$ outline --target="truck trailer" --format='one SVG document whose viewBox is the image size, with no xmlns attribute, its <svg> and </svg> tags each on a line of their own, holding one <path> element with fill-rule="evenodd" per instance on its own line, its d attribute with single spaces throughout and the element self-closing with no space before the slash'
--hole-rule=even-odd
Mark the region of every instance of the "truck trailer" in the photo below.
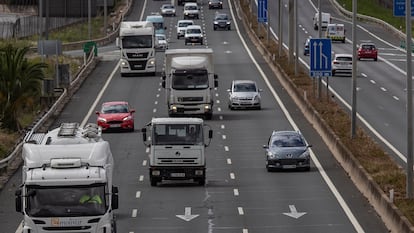
<svg viewBox="0 0 414 233">
<path fill-rule="evenodd" d="M 63 123 L 60 127 L 43 134 L 34 134 L 28 137 L 22 148 L 22 156 L 24 163 L 22 170 L 22 184 L 15 193 L 16 211 L 23 214 L 22 233 L 38 233 L 61 232 L 116 233 L 116 224 L 114 210 L 118 208 L 118 188 L 113 185 L 113 172 L 114 162 L 109 143 L 101 138 L 101 129 L 95 124 L 89 124 L 81 129 L 78 123 Z"/>
<path fill-rule="evenodd" d="M 143 141 L 150 150 L 149 174 L 151 186 L 155 186 L 164 180 L 192 180 L 196 182 L 200 185 L 204 185 L 206 178 L 206 162 L 205 149 L 210 143 L 213 133 L 209 126 L 204 124 L 203 118 L 153 118 L 142 131 L 143 135 Z M 208 138 L 205 138 L 205 132 L 208 132 Z"/>
<path fill-rule="evenodd" d="M 195 49 L 170 49 L 165 52 L 165 68 L 162 85 L 166 91 L 166 100 L 168 108 L 168 113 L 170 117 L 175 116 L 191 115 L 202 116 L 206 119 L 211 119 L 213 114 L 213 106 L 214 102 L 213 91 L 218 85 L 218 75 L 214 73 L 213 54 L 213 50 L 209 48 Z"/>
</svg>

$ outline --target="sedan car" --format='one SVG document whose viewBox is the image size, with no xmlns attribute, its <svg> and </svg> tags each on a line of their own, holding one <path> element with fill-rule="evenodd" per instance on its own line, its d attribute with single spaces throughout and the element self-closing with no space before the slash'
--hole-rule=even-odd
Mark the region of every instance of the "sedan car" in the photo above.
<svg viewBox="0 0 414 233">
<path fill-rule="evenodd" d="M 190 25 L 186 27 L 185 32 L 184 39 L 185 37 L 185 45 L 187 45 L 189 43 L 198 43 L 202 45 L 203 45 L 203 33 L 202 29 L 200 25 Z"/>
<path fill-rule="evenodd" d="M 229 94 L 228 106 L 230 110 L 237 109 L 246 109 L 250 108 L 255 109 L 261 109 L 261 97 L 260 92 L 263 90 L 258 88 L 256 82 L 249 80 L 233 80 L 231 86 L 231 88 L 227 90 Z"/>
<path fill-rule="evenodd" d="M 370 59 L 374 59 L 372 60 L 377 61 L 378 53 L 378 51 L 374 43 L 370 42 L 364 42 L 366 43 L 361 43 L 358 49 L 358 60 L 365 59 L 365 58 Z"/>
<path fill-rule="evenodd" d="M 302 169 L 308 171 L 310 170 L 310 154 L 309 147 L 312 147 L 306 141 L 303 136 L 299 131 L 273 131 L 269 139 L 268 144 L 263 146 L 266 151 L 266 168 L 268 172 L 278 169 Z"/>
<path fill-rule="evenodd" d="M 336 76 L 335 75 L 340 73 L 345 74 L 352 74 L 352 54 L 335 54 L 334 59 L 332 62 L 332 76 Z"/>
<path fill-rule="evenodd" d="M 231 23 L 230 19 L 226 13 L 217 13 L 215 16 L 213 23 L 213 29 L 215 30 L 220 29 L 231 30 Z"/>
<path fill-rule="evenodd" d="M 128 102 L 122 101 L 114 101 L 112 102 L 106 102 L 101 105 L 101 110 L 96 112 L 97 116 L 97 124 L 101 127 L 103 132 L 110 130 L 121 130 L 134 131 L 134 114 L 135 110 L 130 108 Z"/>
<path fill-rule="evenodd" d="M 163 4 L 160 9 L 161 11 L 161 15 L 164 16 L 176 16 L 176 10 L 174 5 L 170 4 Z"/>
<path fill-rule="evenodd" d="M 209 9 L 223 9 L 223 1 L 221 0 L 209 0 L 208 3 Z"/>
</svg>

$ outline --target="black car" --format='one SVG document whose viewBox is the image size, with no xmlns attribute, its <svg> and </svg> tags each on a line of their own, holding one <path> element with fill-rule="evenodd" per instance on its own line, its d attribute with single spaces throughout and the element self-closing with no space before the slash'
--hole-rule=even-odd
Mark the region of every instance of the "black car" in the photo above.
<svg viewBox="0 0 414 233">
<path fill-rule="evenodd" d="M 213 25 L 214 30 L 220 29 L 231 30 L 231 23 L 230 19 L 227 14 L 223 13 L 217 13 L 215 16 L 214 20 Z"/>
<path fill-rule="evenodd" d="M 223 9 L 223 1 L 221 0 L 210 0 L 208 1 L 209 9 Z"/>
<path fill-rule="evenodd" d="M 273 131 L 269 139 L 268 144 L 263 146 L 266 151 L 266 167 L 267 171 L 270 171 L 278 169 L 302 169 L 306 171 L 310 171 L 310 152 L 309 147 L 312 147 L 306 141 L 303 136 L 299 131 Z"/>
</svg>

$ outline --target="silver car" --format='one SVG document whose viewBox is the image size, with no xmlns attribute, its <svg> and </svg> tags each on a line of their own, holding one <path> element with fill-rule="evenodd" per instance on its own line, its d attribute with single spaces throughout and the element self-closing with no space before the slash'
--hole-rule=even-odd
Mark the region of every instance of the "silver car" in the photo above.
<svg viewBox="0 0 414 233">
<path fill-rule="evenodd" d="M 176 10 L 174 5 L 170 4 L 163 4 L 160 9 L 161 11 L 161 15 L 164 16 L 176 16 Z"/>
<path fill-rule="evenodd" d="M 263 146 L 266 151 L 266 168 L 268 172 L 278 169 L 302 169 L 306 171 L 310 171 L 310 154 L 309 147 L 312 147 L 306 141 L 303 136 L 299 131 L 273 131 L 271 136 L 269 139 L 268 144 Z"/>
<path fill-rule="evenodd" d="M 237 109 L 245 109 L 250 108 L 257 109 L 261 109 L 261 97 L 260 93 L 263 90 L 258 88 L 256 82 L 249 80 L 233 80 L 231 86 L 231 88 L 227 90 L 229 94 L 229 99 L 228 106 L 230 110 Z"/>
<path fill-rule="evenodd" d="M 334 76 L 341 73 L 342 74 L 347 74 L 352 75 L 352 54 L 335 54 L 334 58 L 332 62 L 332 76 Z"/>
</svg>

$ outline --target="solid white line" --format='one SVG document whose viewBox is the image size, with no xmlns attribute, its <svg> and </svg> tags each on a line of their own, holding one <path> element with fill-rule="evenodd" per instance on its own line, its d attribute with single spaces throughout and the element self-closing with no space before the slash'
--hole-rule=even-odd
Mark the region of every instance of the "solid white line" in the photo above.
<svg viewBox="0 0 414 233">
<path fill-rule="evenodd" d="M 319 161 L 311 149 L 310 150 L 311 158 L 313 162 L 317 167 L 322 177 L 325 181 L 331 191 L 336 198 L 357 232 L 361 233 L 365 232 L 352 212 L 349 208 L 347 204 L 343 199 L 341 195 L 336 188 L 324 170 Z M 235 27 L 240 39 L 244 46 L 250 58 L 255 65 L 261 76 L 265 82 L 270 91 L 284 113 L 287 119 L 290 123 L 294 130 L 300 130 L 296 124 L 293 120 L 280 98 L 270 83 L 267 77 L 253 56 L 238 28 L 237 21 L 234 21 Z M 228 1 L 231 14 L 234 19 L 234 13 L 230 1 Z"/>
</svg>

